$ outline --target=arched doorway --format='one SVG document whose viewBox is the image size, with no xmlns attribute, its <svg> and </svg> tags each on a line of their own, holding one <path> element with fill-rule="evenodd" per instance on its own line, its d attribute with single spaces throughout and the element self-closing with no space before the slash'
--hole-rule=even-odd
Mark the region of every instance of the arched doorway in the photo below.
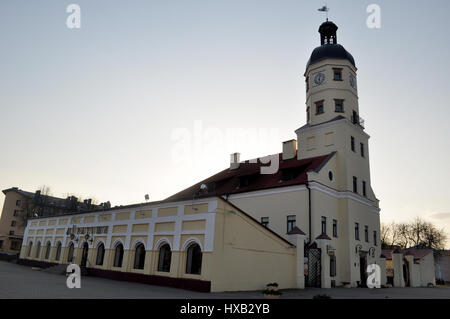
<svg viewBox="0 0 450 319">
<path fill-rule="evenodd" d="M 89 247 L 87 242 L 86 242 L 83 244 L 82 257 L 80 266 L 86 266 L 87 262 L 88 252 Z"/>
</svg>

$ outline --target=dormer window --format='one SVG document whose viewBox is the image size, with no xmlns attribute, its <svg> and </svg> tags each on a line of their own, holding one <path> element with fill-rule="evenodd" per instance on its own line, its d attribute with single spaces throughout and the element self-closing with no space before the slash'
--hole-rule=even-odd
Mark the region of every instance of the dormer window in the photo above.
<svg viewBox="0 0 450 319">
<path fill-rule="evenodd" d="M 333 68 L 333 72 L 334 76 L 333 77 L 334 81 L 342 81 L 342 68 Z"/>
<path fill-rule="evenodd" d="M 305 167 L 303 166 L 298 167 L 288 168 L 282 169 L 282 174 L 281 181 L 286 182 L 286 181 L 290 181 L 295 179 L 301 174 Z"/>
<path fill-rule="evenodd" d="M 239 179 L 239 188 L 246 187 L 247 187 L 254 183 L 254 182 L 257 177 L 257 175 L 249 175 L 245 176 L 241 176 Z"/>
<path fill-rule="evenodd" d="M 343 113 L 344 111 L 344 100 L 342 99 L 337 99 L 333 100 L 335 101 L 335 112 L 338 113 Z"/>
<path fill-rule="evenodd" d="M 323 114 L 324 112 L 324 102 L 323 100 L 321 101 L 315 102 L 316 108 L 316 115 Z"/>
</svg>

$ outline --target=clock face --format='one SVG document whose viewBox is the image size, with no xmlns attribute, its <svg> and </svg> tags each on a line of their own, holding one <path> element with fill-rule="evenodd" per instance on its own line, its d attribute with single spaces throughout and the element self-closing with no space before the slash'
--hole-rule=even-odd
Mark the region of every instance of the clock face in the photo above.
<svg viewBox="0 0 450 319">
<path fill-rule="evenodd" d="M 314 84 L 317 85 L 321 85 L 325 80 L 325 74 L 323 73 L 317 73 L 316 75 L 315 73 L 313 80 L 314 80 Z"/>
<path fill-rule="evenodd" d="M 350 75 L 349 81 L 352 88 L 356 89 L 356 78 L 352 75 Z"/>
</svg>

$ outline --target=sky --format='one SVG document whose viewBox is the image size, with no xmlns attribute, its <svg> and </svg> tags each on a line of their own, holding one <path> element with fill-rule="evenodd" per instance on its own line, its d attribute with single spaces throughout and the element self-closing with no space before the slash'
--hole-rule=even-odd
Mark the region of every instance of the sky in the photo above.
<svg viewBox="0 0 450 319">
<path fill-rule="evenodd" d="M 163 199 L 227 167 L 231 153 L 240 152 L 242 160 L 281 152 L 281 142 L 296 138 L 294 131 L 306 122 L 304 73 L 306 63 L 313 49 L 320 44 L 318 27 L 326 18 L 317 10 L 325 1 L 275 0 L 130 0 L 126 1 L 102 0 L 44 0 L 40 1 L 2 0 L 0 6 L 0 189 L 16 186 L 33 192 L 46 184 L 54 196 L 64 197 L 69 194 L 119 205 L 143 202 L 146 193 L 153 200 Z M 354 56 L 358 70 L 359 110 L 371 139 L 369 143 L 372 187 L 380 202 L 382 223 L 407 221 L 419 216 L 449 231 L 450 227 L 449 161 L 450 145 L 448 126 L 450 115 L 448 16 L 450 4 L 447 0 L 421 1 L 380 1 L 328 0 L 329 18 L 338 25 L 338 41 Z M 74 3 L 80 6 L 80 28 L 67 28 L 67 6 Z M 369 4 L 378 4 L 381 10 L 381 28 L 367 28 Z M 0 206 L 5 198 L 0 194 Z"/>
</svg>

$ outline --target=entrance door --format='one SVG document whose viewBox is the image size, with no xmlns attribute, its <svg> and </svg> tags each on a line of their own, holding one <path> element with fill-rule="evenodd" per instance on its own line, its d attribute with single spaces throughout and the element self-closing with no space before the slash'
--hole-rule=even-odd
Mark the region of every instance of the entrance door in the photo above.
<svg viewBox="0 0 450 319">
<path fill-rule="evenodd" d="M 86 266 L 88 254 L 88 243 L 85 242 L 83 245 L 82 258 L 80 267 L 81 266 Z"/>
<path fill-rule="evenodd" d="M 361 279 L 360 283 L 360 287 L 362 287 L 366 288 L 367 286 L 367 271 L 366 273 L 367 267 L 367 257 L 366 253 L 360 252 L 360 277 Z"/>
<path fill-rule="evenodd" d="M 307 248 L 305 251 L 305 255 L 308 259 L 308 270 L 305 283 L 307 287 L 314 287 L 321 288 L 321 248 Z"/>
</svg>

